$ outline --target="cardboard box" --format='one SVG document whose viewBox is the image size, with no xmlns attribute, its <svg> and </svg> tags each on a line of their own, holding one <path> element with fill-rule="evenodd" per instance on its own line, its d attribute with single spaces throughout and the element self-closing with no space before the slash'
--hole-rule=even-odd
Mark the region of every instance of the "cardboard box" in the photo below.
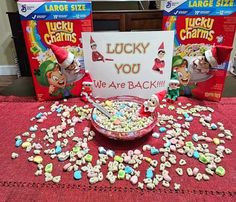
<svg viewBox="0 0 236 202">
<path fill-rule="evenodd" d="M 219 101 L 222 95 L 223 88 L 228 66 L 229 59 L 228 54 L 225 56 L 221 53 L 226 53 L 226 51 L 230 54 L 229 47 L 232 47 L 233 43 L 236 25 L 236 8 L 234 0 L 226 1 L 219 0 L 215 1 L 189 0 L 178 0 L 176 1 L 167 1 L 165 8 L 163 20 L 163 30 L 175 30 L 175 39 L 174 43 L 175 47 L 174 52 L 173 64 L 179 63 L 179 66 L 173 67 L 179 74 L 180 87 L 182 95 L 190 96 L 192 95 L 200 99 Z M 221 61 L 214 65 L 209 60 L 209 54 L 212 54 L 216 49 L 218 53 L 214 58 Z M 202 64 L 200 69 L 195 63 L 199 64 L 199 60 Z M 213 45 L 220 48 L 214 49 Z M 225 50 L 225 46 L 228 46 Z"/>
<path fill-rule="evenodd" d="M 92 32 L 91 2 L 85 2 L 71 1 L 67 2 L 63 1 L 18 1 L 18 9 L 20 14 L 23 31 L 29 59 L 32 76 L 38 101 L 51 100 L 56 100 L 62 98 L 66 98 L 80 95 L 85 71 L 81 38 L 81 32 Z"/>
</svg>

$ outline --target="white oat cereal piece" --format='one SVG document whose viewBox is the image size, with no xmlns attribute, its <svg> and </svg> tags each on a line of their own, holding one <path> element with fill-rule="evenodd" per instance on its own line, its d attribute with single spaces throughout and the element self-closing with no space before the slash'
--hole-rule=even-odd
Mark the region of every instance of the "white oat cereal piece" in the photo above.
<svg viewBox="0 0 236 202">
<path fill-rule="evenodd" d="M 52 144 L 55 142 L 54 139 L 50 138 L 49 137 L 48 141 L 51 145 Z"/>
<path fill-rule="evenodd" d="M 165 156 L 161 156 L 160 162 L 161 161 L 162 163 L 166 162 L 166 157 Z"/>
<path fill-rule="evenodd" d="M 177 159 L 176 155 L 172 154 L 169 154 L 169 157 L 175 159 L 176 160 Z"/>
<path fill-rule="evenodd" d="M 54 176 L 52 180 L 54 183 L 59 183 L 61 179 L 61 176 Z"/>
<path fill-rule="evenodd" d="M 51 175 L 47 175 L 46 177 L 45 175 L 45 180 L 46 182 L 51 181 L 53 180 L 53 176 Z"/>
<path fill-rule="evenodd" d="M 113 176 L 109 178 L 109 182 L 112 184 L 114 184 L 116 180 L 117 177 L 113 175 Z"/>
<path fill-rule="evenodd" d="M 19 156 L 19 154 L 14 152 L 11 154 L 11 158 L 14 159 L 18 158 Z"/>
<path fill-rule="evenodd" d="M 142 191 L 144 188 L 144 183 L 140 182 L 138 182 L 138 189 L 139 187 Z"/>
<path fill-rule="evenodd" d="M 160 183 L 163 179 L 163 176 L 158 174 L 156 174 L 155 177 Z"/>
<path fill-rule="evenodd" d="M 169 175 L 169 171 L 167 170 L 163 170 L 162 173 L 163 178 L 164 176 Z"/>
<path fill-rule="evenodd" d="M 170 183 L 164 180 L 163 179 L 162 184 L 164 187 L 169 187 L 170 185 Z"/>
<path fill-rule="evenodd" d="M 176 150 L 178 151 L 177 152 L 180 154 L 184 154 L 186 152 L 181 148 Z"/>
<path fill-rule="evenodd" d="M 26 149 L 26 152 L 30 152 L 32 149 L 31 145 L 30 147 L 29 145 Z"/>
<path fill-rule="evenodd" d="M 156 160 L 152 160 L 150 163 L 151 166 L 156 167 L 157 167 L 158 163 L 158 161 Z"/>
<path fill-rule="evenodd" d="M 51 157 L 49 158 L 53 159 L 57 157 L 57 155 L 55 154 L 53 154 L 49 156 Z"/>
<path fill-rule="evenodd" d="M 187 172 L 188 176 L 193 176 L 193 172 L 191 168 L 187 168 Z"/>
<path fill-rule="evenodd" d="M 41 152 L 41 150 L 34 150 L 33 154 L 34 153 L 36 155 L 40 154 Z"/>
<path fill-rule="evenodd" d="M 36 136 L 36 134 L 34 133 L 33 134 L 32 132 L 31 137 L 33 140 Z"/>
<path fill-rule="evenodd" d="M 183 159 L 180 159 L 179 164 L 180 165 L 185 165 L 186 163 L 187 162 Z"/>
<path fill-rule="evenodd" d="M 207 165 L 207 169 L 208 168 L 212 170 L 215 170 L 217 167 L 216 163 L 212 161 L 213 162 L 209 162 L 211 163 Z"/>
<path fill-rule="evenodd" d="M 226 129 L 222 126 L 221 126 L 218 128 L 222 131 L 224 131 Z"/>
<path fill-rule="evenodd" d="M 153 183 L 156 187 L 159 183 L 159 182 L 157 178 L 155 178 L 153 179 Z"/>
<path fill-rule="evenodd" d="M 175 190 L 179 190 L 181 186 L 180 184 L 174 183 L 174 188 Z"/>
<path fill-rule="evenodd" d="M 79 166 L 75 164 L 73 166 L 73 170 L 76 171 L 79 169 Z"/>
<path fill-rule="evenodd" d="M 98 177 L 91 177 L 89 180 L 90 185 L 91 184 L 94 184 L 98 182 L 99 181 Z M 112 183 L 114 181 L 110 182 L 112 181 L 109 182 Z"/>
<path fill-rule="evenodd" d="M 192 157 L 194 152 L 194 150 L 190 149 L 187 153 L 188 158 L 189 157 Z"/>
<path fill-rule="evenodd" d="M 142 162 L 143 161 L 137 158 L 136 161 L 136 163 L 140 165 Z M 151 165 L 151 162 L 150 163 Z"/>
<path fill-rule="evenodd" d="M 166 151 L 165 148 L 160 148 L 159 151 L 160 153 L 164 153 Z"/>
<path fill-rule="evenodd" d="M 99 172 L 98 175 L 98 180 L 101 181 L 104 179 L 103 173 L 101 172 Z"/>
<path fill-rule="evenodd" d="M 164 156 L 167 157 L 169 156 L 170 148 L 165 148 L 166 151 L 164 152 Z"/>
<path fill-rule="evenodd" d="M 140 177 L 140 171 L 134 170 L 134 175 L 137 175 L 135 176 Z"/>
<path fill-rule="evenodd" d="M 166 164 L 162 163 L 160 165 L 160 171 L 163 171 L 165 169 L 165 165 Z"/>
<path fill-rule="evenodd" d="M 222 133 L 219 133 L 217 136 L 221 138 L 225 137 L 226 136 Z"/>
<path fill-rule="evenodd" d="M 126 180 L 130 180 L 131 176 L 130 174 L 126 174 L 125 177 Z"/>
<path fill-rule="evenodd" d="M 152 179 L 148 178 L 144 178 L 143 181 L 145 184 L 152 183 Z"/>
<path fill-rule="evenodd" d="M 224 158 L 223 151 L 218 151 L 216 152 L 217 156 L 218 156 L 222 158 Z"/>
<path fill-rule="evenodd" d="M 133 166 L 134 169 L 138 168 L 139 164 L 135 163 Z"/>
<path fill-rule="evenodd" d="M 222 145 L 218 145 L 216 148 L 217 151 L 224 151 L 225 149 L 226 148 Z"/>
<path fill-rule="evenodd" d="M 199 181 L 202 180 L 203 176 L 201 173 L 198 173 L 195 178 L 195 179 Z"/>
<path fill-rule="evenodd" d="M 34 160 L 34 156 L 30 156 L 29 158 L 28 156 L 28 161 L 32 162 Z"/>
<path fill-rule="evenodd" d="M 43 164 L 38 164 L 37 167 L 40 171 L 41 170 L 44 168 Z"/>
<path fill-rule="evenodd" d="M 214 174 L 214 170 L 213 172 L 210 168 L 205 168 L 206 173 L 212 175 Z"/>
<path fill-rule="evenodd" d="M 119 163 L 118 168 L 119 170 L 123 170 L 125 167 L 126 166 L 122 163 Z"/>
<path fill-rule="evenodd" d="M 74 169 L 73 165 L 72 165 L 68 167 L 67 170 L 69 172 L 70 172 Z"/>
<path fill-rule="evenodd" d="M 227 136 L 225 137 L 227 140 L 231 140 L 233 138 L 231 136 Z"/>
<path fill-rule="evenodd" d="M 208 180 L 211 178 L 207 175 L 206 174 L 202 174 L 202 176 L 203 180 L 207 181 Z"/>
<path fill-rule="evenodd" d="M 151 190 L 155 188 L 155 184 L 153 183 L 149 183 L 146 185 L 148 190 L 149 188 Z"/>
<path fill-rule="evenodd" d="M 183 175 L 183 169 L 181 168 L 176 168 L 176 173 L 181 176 Z"/>
<path fill-rule="evenodd" d="M 174 165 L 175 163 L 176 165 L 176 159 L 172 157 L 171 157 L 168 159 L 170 163 Z"/>
<path fill-rule="evenodd" d="M 226 154 L 231 154 L 232 152 L 232 150 L 228 148 L 227 148 L 224 150 Z"/>
<path fill-rule="evenodd" d="M 215 163 L 220 163 L 221 162 L 221 158 L 220 157 L 216 157 L 214 160 Z"/>
<path fill-rule="evenodd" d="M 20 135 L 17 135 L 15 138 L 15 140 L 22 139 Z"/>
<path fill-rule="evenodd" d="M 42 170 L 38 170 L 35 172 L 35 176 L 39 176 L 42 175 L 43 171 Z"/>
<path fill-rule="evenodd" d="M 25 132 L 21 135 L 24 137 L 26 137 L 30 136 L 30 133 L 29 132 Z"/>
</svg>

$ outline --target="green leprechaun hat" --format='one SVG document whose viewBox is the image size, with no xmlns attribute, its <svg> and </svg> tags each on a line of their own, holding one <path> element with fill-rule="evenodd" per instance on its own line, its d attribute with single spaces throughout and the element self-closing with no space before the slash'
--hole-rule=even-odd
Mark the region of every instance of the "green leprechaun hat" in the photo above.
<svg viewBox="0 0 236 202">
<path fill-rule="evenodd" d="M 173 57 L 172 60 L 172 67 L 175 67 L 183 64 L 184 61 L 182 57 L 178 55 L 177 55 Z"/>
<path fill-rule="evenodd" d="M 48 60 L 46 61 L 44 61 L 39 67 L 39 69 L 35 70 L 35 72 L 34 73 L 37 79 L 41 85 L 45 86 L 49 86 L 48 80 L 46 74 L 47 72 L 52 71 L 55 67 L 56 63 L 52 62 L 54 61 Z"/>
</svg>

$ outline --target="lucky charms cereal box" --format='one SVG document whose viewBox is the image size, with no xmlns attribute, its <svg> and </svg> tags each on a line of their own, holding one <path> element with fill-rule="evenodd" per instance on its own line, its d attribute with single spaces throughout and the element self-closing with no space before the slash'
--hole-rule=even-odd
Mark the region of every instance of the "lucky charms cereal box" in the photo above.
<svg viewBox="0 0 236 202">
<path fill-rule="evenodd" d="M 167 1 L 165 6 L 163 22 L 163 30 L 175 30 L 175 39 L 174 43 L 175 47 L 174 51 L 174 55 L 172 63 L 172 71 L 177 72 L 180 85 L 180 94 L 187 96 L 195 96 L 196 98 L 217 101 L 221 98 L 228 66 L 228 64 L 234 38 L 236 25 L 236 1 L 232 0 L 227 1 L 221 0 L 211 1 L 213 0 L 179 0 L 175 1 Z"/>
<path fill-rule="evenodd" d="M 62 98 L 66 98 L 80 95 L 84 83 L 92 83 L 91 79 L 85 71 L 83 59 L 83 55 L 81 37 L 81 32 L 92 31 L 91 2 L 65 1 L 18 1 L 18 9 L 20 14 L 22 25 L 29 61 L 37 98 L 39 101 L 50 100 L 54 100 Z"/>
</svg>

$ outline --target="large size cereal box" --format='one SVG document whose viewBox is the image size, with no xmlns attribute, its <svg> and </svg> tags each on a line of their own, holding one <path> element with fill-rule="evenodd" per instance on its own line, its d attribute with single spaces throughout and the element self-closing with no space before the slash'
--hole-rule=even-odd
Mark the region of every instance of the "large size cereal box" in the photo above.
<svg viewBox="0 0 236 202">
<path fill-rule="evenodd" d="M 87 1 L 80 2 L 76 1 L 38 1 L 28 1 L 18 1 L 18 9 L 20 14 L 24 37 L 31 69 L 36 94 L 38 101 L 50 100 L 54 100 L 62 98 L 67 98 L 81 95 L 81 90 L 84 79 L 89 77 L 86 74 L 83 59 L 83 55 L 81 37 L 81 32 L 92 32 L 91 2 Z"/>
<path fill-rule="evenodd" d="M 163 26 L 163 30 L 175 30 L 174 55 L 172 62 L 172 70 L 177 72 L 180 85 L 180 94 L 187 96 L 195 96 L 196 98 L 215 101 L 219 101 L 222 95 L 226 75 L 236 27 L 236 0 L 226 0 L 178 0 L 174 1 L 167 1 L 164 9 Z"/>
</svg>

